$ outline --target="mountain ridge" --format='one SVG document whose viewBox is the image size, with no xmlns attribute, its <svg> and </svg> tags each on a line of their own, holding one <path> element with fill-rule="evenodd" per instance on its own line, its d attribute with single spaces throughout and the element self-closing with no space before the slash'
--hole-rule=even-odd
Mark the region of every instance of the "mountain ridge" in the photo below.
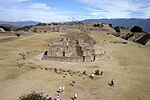
<svg viewBox="0 0 150 100">
<path fill-rule="evenodd" d="M 20 21 L 16 22 L 10 21 L 0 21 L 0 24 L 9 24 L 14 25 L 20 27 L 22 27 L 32 25 L 36 25 L 41 22 L 33 21 Z"/>
<path fill-rule="evenodd" d="M 112 19 L 108 19 L 104 18 L 106 19 L 88 19 L 77 21 L 73 21 L 76 22 L 80 22 L 84 23 L 89 22 L 101 22 L 105 23 L 112 24 L 113 27 L 119 26 L 123 26 L 130 29 L 135 26 L 140 26 L 144 31 L 149 32 L 150 32 L 150 19 L 146 19 L 134 18 L 120 18 Z M 36 24 L 40 23 L 42 22 L 34 21 L 23 21 L 13 22 L 9 21 L 11 22 L 7 21 L 0 21 L 0 24 L 9 24 L 14 25 L 20 27 L 22 27 L 32 25 L 38 25 Z"/>
</svg>

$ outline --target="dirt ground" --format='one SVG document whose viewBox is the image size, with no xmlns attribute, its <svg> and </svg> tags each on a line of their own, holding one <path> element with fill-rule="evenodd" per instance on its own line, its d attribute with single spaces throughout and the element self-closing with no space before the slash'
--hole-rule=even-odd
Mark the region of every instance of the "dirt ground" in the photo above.
<svg viewBox="0 0 150 100">
<path fill-rule="evenodd" d="M 74 93 L 78 93 L 78 100 L 150 100 L 150 47 L 144 46 L 138 47 L 140 45 L 132 42 L 128 42 L 128 44 L 123 44 L 119 42 L 126 41 L 119 38 L 115 37 L 111 35 L 101 34 L 89 34 L 97 41 L 97 45 L 101 48 L 107 52 L 98 61 L 94 62 L 64 62 L 46 61 L 42 61 L 41 58 L 43 52 L 48 49 L 48 43 L 53 40 L 57 39 L 60 35 L 65 33 L 42 33 L 44 34 L 39 34 L 23 36 L 19 37 L 13 36 L 9 36 L 1 35 L 0 38 L 0 100 L 17 100 L 23 94 L 29 93 L 32 91 L 41 92 L 45 95 L 49 94 L 54 98 L 58 93 L 55 91 L 61 86 L 65 86 L 65 90 L 64 93 L 61 93 L 60 96 L 62 100 L 70 100 Z M 104 72 L 103 75 L 95 76 L 94 79 L 90 79 L 89 75 L 94 72 L 95 69 L 99 69 L 99 70 Z M 107 84 L 112 80 L 110 79 L 114 79 L 115 85 L 114 87 L 111 87 Z M 57 68 L 59 70 L 64 70 L 64 72 L 59 74 L 54 72 L 54 68 Z M 71 86 L 70 83 L 73 79 L 76 83 L 76 86 Z M 21 56 L 23 53 L 27 55 L 26 59 L 22 59 Z M 70 74 L 66 71 L 69 70 L 72 72 L 80 72 L 75 74 Z M 88 75 L 80 75 L 85 70 Z M 109 43 L 111 42 L 118 42 L 116 43 Z"/>
</svg>

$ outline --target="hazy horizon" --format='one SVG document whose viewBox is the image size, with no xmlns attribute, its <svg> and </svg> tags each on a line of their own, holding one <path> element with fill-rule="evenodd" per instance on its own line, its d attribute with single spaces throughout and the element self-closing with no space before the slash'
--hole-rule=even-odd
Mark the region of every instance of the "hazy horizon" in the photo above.
<svg viewBox="0 0 150 100">
<path fill-rule="evenodd" d="M 12 22 L 21 21 L 29 21 L 48 22 L 58 22 L 75 21 L 89 19 L 108 19 L 123 18 L 127 19 L 132 18 L 149 19 L 150 17 L 150 4 L 149 0 L 142 0 L 144 1 L 136 0 L 121 0 L 123 1 L 117 0 L 56 0 L 10 0 L 6 0 L 4 1 L 0 1 L 0 8 L 1 8 L 0 12 L 1 18 L 0 16 L 0 21 L 14 21 Z"/>
</svg>

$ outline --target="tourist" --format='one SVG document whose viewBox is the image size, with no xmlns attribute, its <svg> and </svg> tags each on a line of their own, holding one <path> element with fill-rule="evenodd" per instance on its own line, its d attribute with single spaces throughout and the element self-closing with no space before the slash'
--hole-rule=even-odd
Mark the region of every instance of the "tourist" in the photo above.
<svg viewBox="0 0 150 100">
<path fill-rule="evenodd" d="M 56 99 L 56 100 L 60 100 L 60 97 L 58 93 Z"/>
<path fill-rule="evenodd" d="M 73 86 L 77 83 L 73 80 L 72 83 Z"/>
<path fill-rule="evenodd" d="M 85 69 L 82 74 L 85 75 L 87 75 Z"/>
<path fill-rule="evenodd" d="M 110 83 L 110 86 L 114 87 L 114 79 L 112 79 Z"/>
<path fill-rule="evenodd" d="M 74 95 L 74 99 L 77 99 L 78 96 L 76 92 Z"/>
<path fill-rule="evenodd" d="M 60 86 L 58 90 L 56 91 L 59 93 L 60 93 L 64 92 L 65 88 L 64 86 Z"/>
<path fill-rule="evenodd" d="M 72 83 L 75 84 L 75 81 L 73 79 Z"/>
<path fill-rule="evenodd" d="M 65 88 L 66 87 L 62 86 L 62 92 L 64 92 Z"/>
<path fill-rule="evenodd" d="M 101 75 L 99 73 L 99 69 L 96 69 L 95 71 L 95 75 Z"/>
<path fill-rule="evenodd" d="M 52 100 L 52 97 L 48 95 L 46 96 L 46 100 Z"/>
<path fill-rule="evenodd" d="M 93 72 L 90 76 L 91 80 L 92 79 L 94 78 L 94 74 Z"/>
<path fill-rule="evenodd" d="M 70 84 L 70 85 L 74 86 L 75 85 L 75 81 L 73 80 Z"/>
<path fill-rule="evenodd" d="M 101 71 L 100 75 L 103 75 L 103 71 Z"/>
<path fill-rule="evenodd" d="M 57 91 L 59 93 L 63 92 L 62 91 L 62 87 L 61 85 Z"/>
</svg>

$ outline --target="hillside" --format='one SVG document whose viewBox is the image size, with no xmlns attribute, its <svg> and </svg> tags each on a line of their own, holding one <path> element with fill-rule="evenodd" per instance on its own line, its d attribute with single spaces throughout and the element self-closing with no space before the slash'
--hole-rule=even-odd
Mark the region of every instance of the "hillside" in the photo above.
<svg viewBox="0 0 150 100">
<path fill-rule="evenodd" d="M 118 26 L 123 26 L 130 29 L 134 26 L 138 26 L 142 27 L 143 30 L 147 32 L 150 32 L 150 27 L 149 29 L 150 25 L 150 19 L 137 19 L 131 18 L 133 19 L 91 19 L 83 20 L 82 22 L 86 23 L 87 22 L 103 22 L 107 23 L 112 24 L 113 27 Z"/>
</svg>

